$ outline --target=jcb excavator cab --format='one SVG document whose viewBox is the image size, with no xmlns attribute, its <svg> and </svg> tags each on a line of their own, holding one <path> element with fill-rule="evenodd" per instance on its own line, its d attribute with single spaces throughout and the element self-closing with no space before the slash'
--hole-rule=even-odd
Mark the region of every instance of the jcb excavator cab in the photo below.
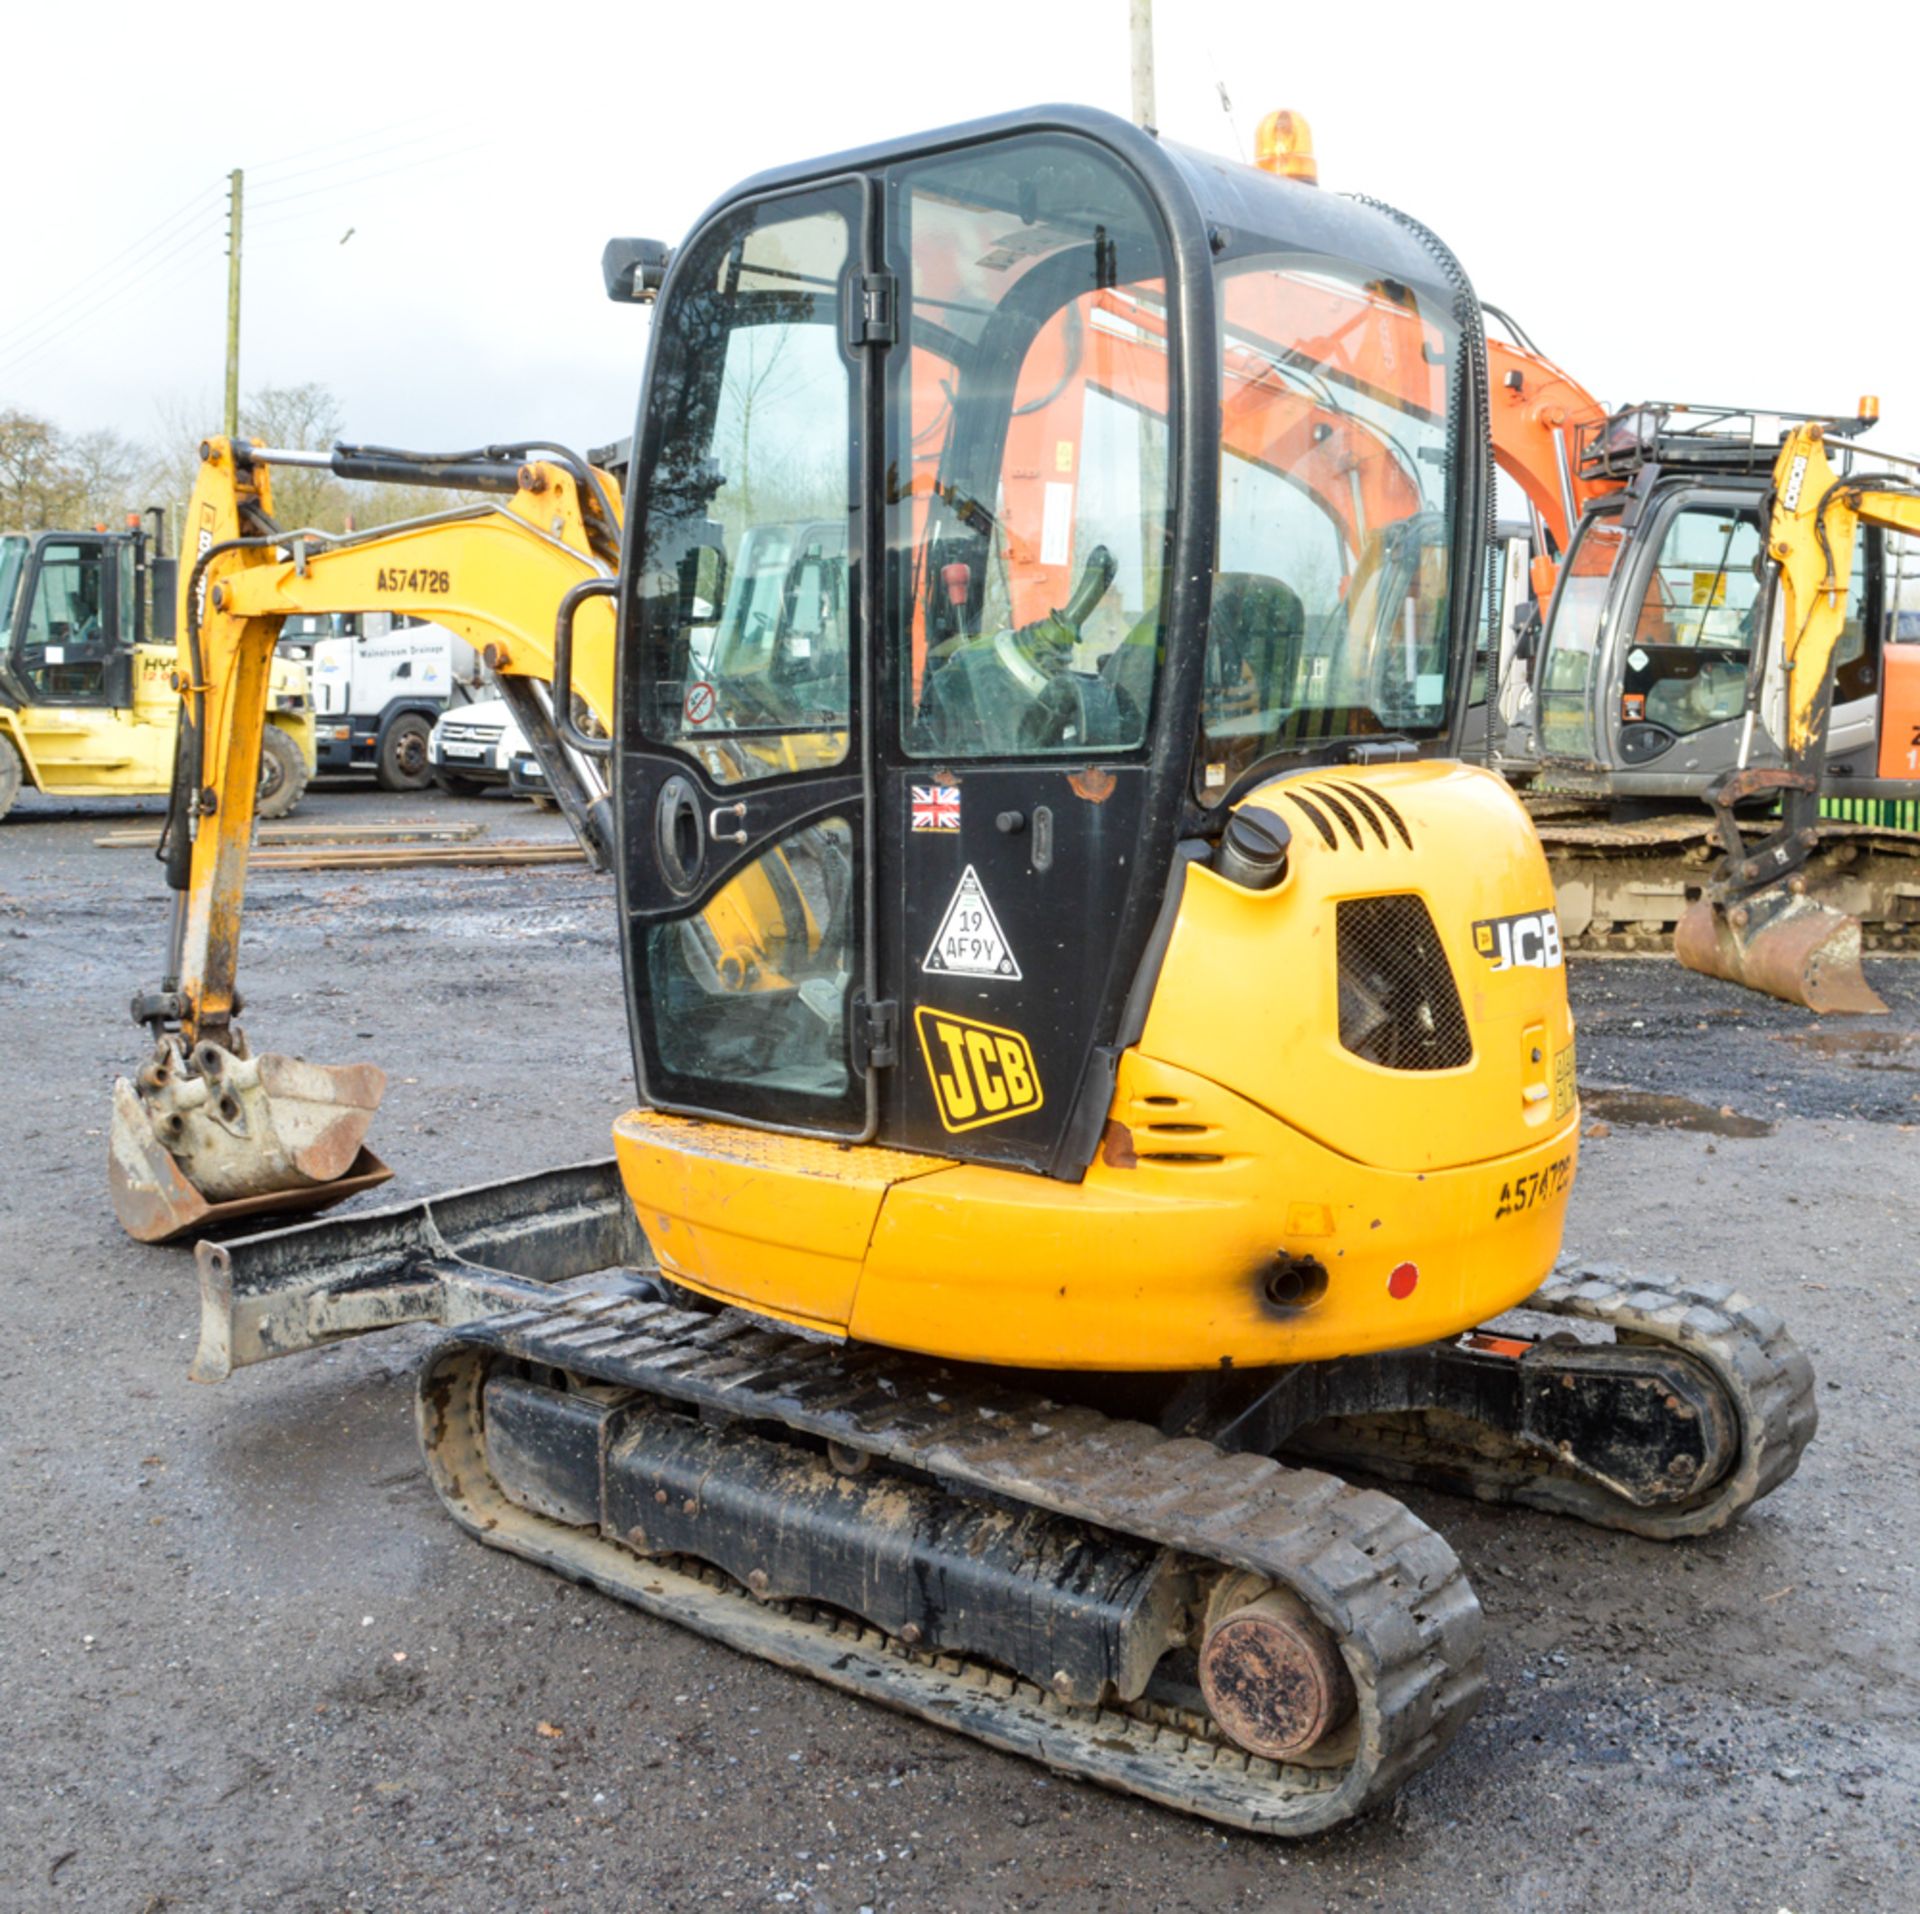
<svg viewBox="0 0 1920 1914">
<path fill-rule="evenodd" d="M 679 253 L 660 293 L 635 453 L 623 600 L 618 794 L 624 912 L 640 1076 L 655 1107 L 1078 1175 L 1100 1141 L 1128 1010 L 1165 911 L 1179 840 L 1216 838 L 1233 803 L 1280 772 L 1446 751 L 1466 691 L 1486 479 L 1475 305 L 1450 256 L 1410 222 L 1160 143 L 1099 114 L 1066 109 L 761 177 L 716 206 Z M 738 605 L 773 544 L 834 528 L 845 589 L 805 588 L 819 624 L 783 678 L 704 613 L 715 550 L 726 554 Z M 1310 406 L 1363 437 L 1392 483 L 1367 478 L 1357 457 L 1317 487 L 1244 417 Z M 763 927 L 757 951 L 716 936 L 715 921 Z"/>
</svg>

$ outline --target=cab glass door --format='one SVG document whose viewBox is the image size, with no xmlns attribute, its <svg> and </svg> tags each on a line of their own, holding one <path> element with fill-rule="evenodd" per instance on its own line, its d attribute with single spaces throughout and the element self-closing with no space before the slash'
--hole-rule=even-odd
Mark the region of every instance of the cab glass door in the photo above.
<svg viewBox="0 0 1920 1914">
<path fill-rule="evenodd" d="M 15 669 L 36 703 L 95 706 L 109 703 L 111 668 L 120 649 L 111 554 L 100 538 L 44 538 L 36 548 L 21 625 L 14 637 Z"/>
<path fill-rule="evenodd" d="M 1594 711 L 1600 654 L 1615 564 L 1630 545 L 1616 510 L 1590 514 L 1580 526 L 1561 572 L 1542 645 L 1535 698 L 1539 749 L 1543 754 L 1587 764 L 1596 758 Z"/>
<path fill-rule="evenodd" d="M 852 183 L 735 209 L 695 240 L 662 306 L 625 629 L 619 778 L 631 979 L 643 1084 L 657 1105 L 830 1135 L 861 1134 L 869 1125 L 867 1085 L 852 1050 L 853 1004 L 864 988 L 864 798 L 855 719 L 862 381 L 849 324 L 849 289 L 859 273 L 863 191 Z"/>
<path fill-rule="evenodd" d="M 1676 740 L 1742 717 L 1763 603 L 1763 535 L 1758 509 L 1705 500 L 1682 508 L 1668 521 L 1633 615 L 1632 628 L 1619 634 L 1620 684 L 1617 718 L 1623 759 L 1630 765 L 1657 756 Z"/>
<path fill-rule="evenodd" d="M 878 748 L 879 946 L 883 990 L 899 1006 L 900 1058 L 884 1102 L 887 1139 L 945 1154 L 1077 1175 L 1095 1144 L 1111 1093 L 1112 1043 L 1170 855 L 1171 835 L 1149 832 L 1156 794 L 1184 781 L 1192 740 L 1158 756 L 1174 526 L 1178 313 L 1160 221 L 1126 166 L 1087 140 L 1030 134 L 900 166 L 887 177 L 887 257 L 900 288 L 901 334 L 887 358 L 884 616 L 875 644 L 885 710 Z"/>
</svg>

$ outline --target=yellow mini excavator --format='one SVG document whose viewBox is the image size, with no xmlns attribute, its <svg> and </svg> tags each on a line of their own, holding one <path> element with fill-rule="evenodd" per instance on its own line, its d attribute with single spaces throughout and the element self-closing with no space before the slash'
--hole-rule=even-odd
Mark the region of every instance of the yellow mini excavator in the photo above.
<svg viewBox="0 0 1920 1914">
<path fill-rule="evenodd" d="M 1573 1041 L 1548 869 L 1519 803 L 1497 777 L 1453 760 L 1473 658 L 1489 463 L 1484 345 L 1472 286 L 1442 242 L 1405 216 L 1166 144 L 1103 113 L 1048 107 L 763 174 L 720 200 L 677 251 L 616 240 L 604 264 L 614 298 L 658 296 L 616 575 L 599 577 L 557 525 L 580 582 L 548 591 L 555 625 L 496 641 L 543 689 L 550 744 L 602 753 L 639 1106 L 616 1120 L 613 1158 L 200 1247 L 200 1379 L 400 1322 L 444 1324 L 418 1393 L 426 1463 L 452 1515 L 478 1538 L 747 1651 L 1069 1773 L 1232 1825 L 1284 1835 L 1323 1830 L 1387 1796 L 1447 1743 L 1482 1689 L 1482 1616 L 1452 1549 L 1399 1502 L 1326 1469 L 1429 1482 L 1659 1539 L 1714 1531 L 1790 1475 L 1814 1427 L 1811 1371 L 1774 1314 L 1730 1289 L 1554 1266 L 1579 1138 Z M 271 525 L 261 454 L 215 444 L 208 466 L 246 505 L 213 517 L 187 585 L 209 684 L 183 810 L 188 935 L 144 1017 L 216 1087 L 232 1040 L 232 945 L 261 682 L 278 612 L 335 561 Z M 147 1104 L 127 1117 L 144 1159 L 171 1140 Z M 609 736 L 590 737 L 573 714 L 575 661 Z M 449 560 L 433 615 L 480 602 Z M 503 474 L 530 449 L 494 447 L 449 466 Z M 515 473 L 515 517 L 537 528 L 543 492 Z M 264 1152 L 215 1102 L 235 1152 Z"/>
</svg>

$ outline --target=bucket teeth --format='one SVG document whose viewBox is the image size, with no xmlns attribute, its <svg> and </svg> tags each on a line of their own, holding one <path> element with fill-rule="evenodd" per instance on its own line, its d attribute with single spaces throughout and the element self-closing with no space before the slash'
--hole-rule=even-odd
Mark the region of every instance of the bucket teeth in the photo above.
<svg viewBox="0 0 1920 1914">
<path fill-rule="evenodd" d="M 1731 907 L 1700 900 L 1690 906 L 1675 929 L 1674 950 L 1683 967 L 1750 988 L 1823 1014 L 1887 1014 L 1887 1006 L 1867 981 L 1861 967 L 1861 920 L 1808 897 L 1777 888 L 1756 894 Z"/>
<path fill-rule="evenodd" d="M 109 1149 L 109 1179 L 117 1214 L 130 1235 L 141 1241 L 167 1241 L 228 1215 L 320 1208 L 391 1174 L 364 1147 L 364 1138 L 385 1089 L 384 1073 L 373 1065 L 324 1066 L 269 1052 L 259 1057 L 202 1043 L 189 1055 L 169 1037 L 133 1080 L 117 1081 Z"/>
</svg>

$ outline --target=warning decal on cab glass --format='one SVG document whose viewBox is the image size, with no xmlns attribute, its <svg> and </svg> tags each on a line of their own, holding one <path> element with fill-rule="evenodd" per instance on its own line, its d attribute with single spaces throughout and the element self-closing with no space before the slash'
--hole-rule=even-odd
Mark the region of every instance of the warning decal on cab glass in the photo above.
<svg viewBox="0 0 1920 1914">
<path fill-rule="evenodd" d="M 1020 1033 L 920 1005 L 913 1013 L 921 1050 L 928 1069 L 942 1126 L 951 1134 L 1006 1120 L 1039 1108 L 1044 1100 L 1031 1047 Z"/>
</svg>

